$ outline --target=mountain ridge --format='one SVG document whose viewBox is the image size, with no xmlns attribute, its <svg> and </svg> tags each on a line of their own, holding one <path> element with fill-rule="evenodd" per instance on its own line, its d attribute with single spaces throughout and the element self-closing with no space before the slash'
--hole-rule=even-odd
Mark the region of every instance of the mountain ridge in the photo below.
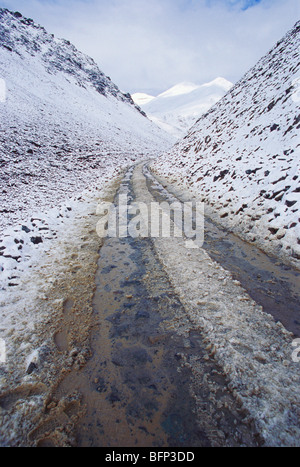
<svg viewBox="0 0 300 467">
<path fill-rule="evenodd" d="M 151 157 L 172 144 L 171 138 L 154 125 L 133 102 L 129 94 L 124 94 L 99 68 L 93 59 L 77 50 L 68 40 L 57 39 L 32 20 L 5 9 L 0 9 L 0 77 L 5 84 L 6 96 L 0 103 L 0 197 L 1 209 L 0 228 L 4 228 L 30 216 L 33 211 L 51 207 L 89 186 L 96 186 L 100 178 L 105 176 L 108 168 L 120 168 L 142 158 Z"/>
<path fill-rule="evenodd" d="M 24 54 L 24 47 L 31 56 L 41 55 L 50 72 L 59 71 L 71 75 L 77 79 L 79 86 L 84 86 L 84 82 L 89 82 L 101 94 L 105 95 L 110 94 L 120 100 L 128 103 L 134 106 L 141 114 L 146 115 L 139 107 L 135 105 L 131 97 L 130 93 L 124 93 L 112 82 L 110 78 L 103 73 L 93 59 L 87 55 L 82 53 L 68 40 L 56 38 L 53 34 L 49 34 L 44 27 L 36 23 L 32 19 L 24 17 L 20 12 L 12 12 L 7 9 L 0 8 L 0 46 L 22 57 Z M 18 37 L 16 42 L 14 35 L 14 31 L 17 23 L 19 31 L 22 31 L 22 38 Z"/>
<path fill-rule="evenodd" d="M 133 94 L 132 96 L 134 101 L 140 104 L 141 108 L 145 111 L 148 117 L 157 124 L 160 128 L 164 129 L 177 138 L 184 135 L 197 119 L 222 97 L 232 87 L 232 83 L 225 79 L 219 77 L 209 82 L 199 85 L 189 82 L 182 82 L 175 85 L 151 99 L 145 95 Z"/>
</svg>

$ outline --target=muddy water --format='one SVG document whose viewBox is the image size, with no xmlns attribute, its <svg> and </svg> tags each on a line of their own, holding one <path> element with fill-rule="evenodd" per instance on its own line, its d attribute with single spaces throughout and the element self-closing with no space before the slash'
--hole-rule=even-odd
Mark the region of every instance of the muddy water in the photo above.
<svg viewBox="0 0 300 467">
<path fill-rule="evenodd" d="M 107 238 L 100 252 L 94 301 L 95 322 L 91 337 L 92 357 L 82 369 L 67 376 L 59 388 L 56 398 L 71 391 L 81 393 L 85 413 L 76 426 L 76 446 L 148 446 L 152 447 L 229 445 L 234 446 L 259 444 L 259 440 L 252 427 L 247 425 L 227 387 L 227 383 L 220 368 L 205 355 L 204 346 L 198 330 L 192 327 L 154 251 L 151 239 Z M 134 200 L 131 184 L 131 171 L 121 184 L 120 193 L 126 193 Z"/>
<path fill-rule="evenodd" d="M 174 314 L 173 310 L 181 306 L 177 299 L 170 292 L 170 287 L 157 265 L 149 242 L 130 239 L 109 239 L 102 250 L 97 279 L 97 290 L 94 301 L 94 308 L 99 321 L 99 327 L 92 335 L 93 360 L 88 377 L 91 383 L 87 415 L 82 421 L 77 436 L 79 445 L 92 446 L 133 446 L 200 445 L 207 444 L 205 434 L 201 433 L 193 418 L 194 401 L 189 396 L 189 378 L 187 372 L 177 373 L 178 362 L 181 358 L 181 352 L 185 352 L 184 342 L 173 333 L 167 329 L 166 322 Z M 150 268 L 151 280 L 147 275 Z"/>
<path fill-rule="evenodd" d="M 256 247 L 242 240 L 235 235 L 227 231 L 206 216 L 205 221 L 205 241 L 203 246 L 211 257 L 232 273 L 233 277 L 239 281 L 253 299 L 263 307 L 264 311 L 272 315 L 276 321 L 280 321 L 286 328 L 296 336 L 300 336 L 300 272 L 281 263 L 275 258 L 270 257 Z M 167 191 L 146 168 L 144 172 L 147 179 L 147 187 L 156 201 L 174 201 L 174 196 Z"/>
</svg>

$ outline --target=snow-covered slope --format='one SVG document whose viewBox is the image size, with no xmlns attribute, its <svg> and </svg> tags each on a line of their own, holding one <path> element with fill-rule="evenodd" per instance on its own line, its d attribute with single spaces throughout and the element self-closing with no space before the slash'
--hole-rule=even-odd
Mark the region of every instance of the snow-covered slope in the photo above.
<svg viewBox="0 0 300 467">
<path fill-rule="evenodd" d="M 132 95 L 134 102 L 142 107 L 150 119 L 156 123 L 157 125 L 177 138 L 183 136 L 197 119 L 222 97 L 231 88 L 232 83 L 223 78 L 217 78 L 211 82 L 200 85 L 187 82 L 180 83 L 176 85 L 154 98 L 151 96 L 137 93 Z"/>
<path fill-rule="evenodd" d="M 0 9 L 0 130 L 0 202 L 1 206 L 0 229 L 31 216 L 35 210 L 47 209 L 88 187 L 98 184 L 100 178 L 112 167 L 125 165 L 140 158 L 155 154 L 171 145 L 171 138 L 152 123 L 134 103 L 130 95 L 122 92 L 100 70 L 93 60 L 80 52 L 66 40 L 57 39 L 42 27 L 18 13 L 13 13 L 5 9 Z"/>
<path fill-rule="evenodd" d="M 183 186 L 193 189 L 208 205 L 207 212 L 218 213 L 218 219 L 248 241 L 256 243 L 266 250 L 296 265 L 300 266 L 300 100 L 300 21 L 292 30 L 282 39 L 216 104 L 194 124 L 186 136 L 167 153 L 152 164 L 154 170 Z"/>
</svg>

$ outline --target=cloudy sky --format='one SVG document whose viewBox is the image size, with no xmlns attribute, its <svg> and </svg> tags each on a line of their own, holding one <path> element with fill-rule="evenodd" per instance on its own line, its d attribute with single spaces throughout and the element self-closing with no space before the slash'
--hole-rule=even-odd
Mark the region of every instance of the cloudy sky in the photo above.
<svg viewBox="0 0 300 467">
<path fill-rule="evenodd" d="M 124 91 L 158 93 L 182 81 L 190 81 L 200 85 L 219 76 L 235 82 L 291 28 L 300 17 L 300 0 L 25 0 L 0 0 L 0 6 L 19 12 L 43 25 L 49 32 L 69 40 L 82 51 L 93 57 L 103 71 Z"/>
</svg>

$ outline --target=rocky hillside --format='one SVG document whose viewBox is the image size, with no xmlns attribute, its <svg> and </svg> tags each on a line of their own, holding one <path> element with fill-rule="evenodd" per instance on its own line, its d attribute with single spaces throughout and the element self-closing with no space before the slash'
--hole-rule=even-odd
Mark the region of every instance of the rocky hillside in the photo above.
<svg viewBox="0 0 300 467">
<path fill-rule="evenodd" d="M 152 169 L 180 186 L 193 191 L 207 203 L 206 212 L 244 238 L 296 266 L 300 265 L 300 85 L 299 77 L 300 59 L 300 22 L 299 22 L 216 104 L 196 122 L 187 135 L 159 159 L 152 164 Z"/>
<path fill-rule="evenodd" d="M 93 59 L 81 53 L 68 41 L 56 38 L 32 20 L 25 18 L 18 12 L 13 13 L 5 9 L 0 9 L 0 178 L 1 229 L 25 218 L 37 209 L 44 209 L 54 206 L 65 198 L 97 183 L 108 168 L 125 165 L 142 157 L 146 157 L 170 146 L 170 137 L 154 125 L 134 103 L 130 95 L 122 92 L 98 67 Z"/>
</svg>

